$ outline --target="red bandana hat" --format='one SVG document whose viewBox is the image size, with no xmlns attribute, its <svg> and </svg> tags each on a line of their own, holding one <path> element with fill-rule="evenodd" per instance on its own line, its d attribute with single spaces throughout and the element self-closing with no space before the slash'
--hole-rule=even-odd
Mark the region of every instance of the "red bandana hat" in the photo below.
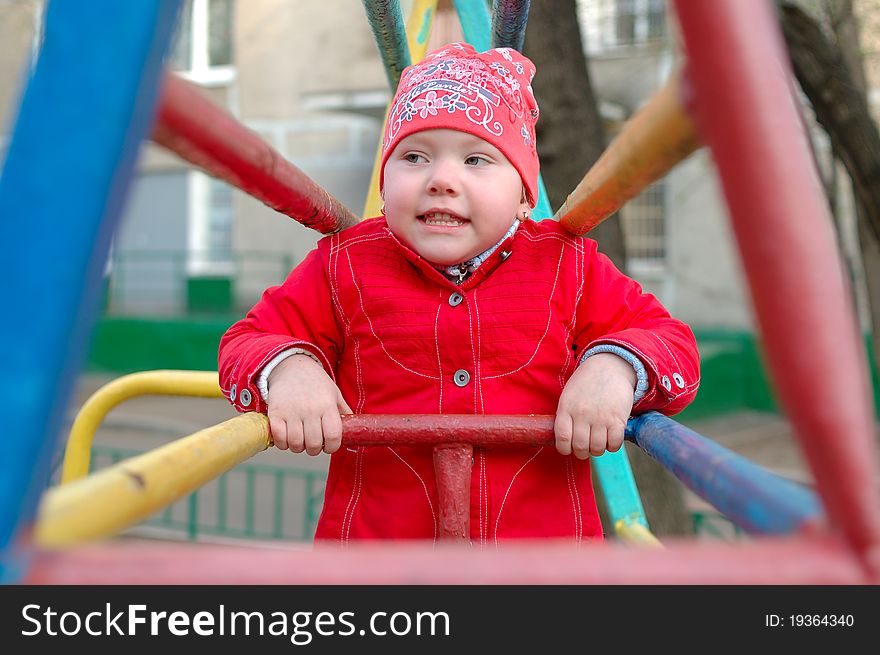
<svg viewBox="0 0 880 655">
<path fill-rule="evenodd" d="M 380 177 L 380 191 L 384 189 L 384 168 L 389 156 L 402 139 L 416 132 L 432 129 L 452 129 L 472 134 L 490 143 L 501 151 L 521 175 L 528 201 L 533 207 L 537 202 L 539 163 L 536 148 L 535 126 L 539 113 L 530 83 L 535 73 L 534 64 L 514 49 L 500 48 L 478 53 L 469 44 L 451 43 L 427 55 L 423 61 L 404 69 L 385 129 Z"/>
</svg>

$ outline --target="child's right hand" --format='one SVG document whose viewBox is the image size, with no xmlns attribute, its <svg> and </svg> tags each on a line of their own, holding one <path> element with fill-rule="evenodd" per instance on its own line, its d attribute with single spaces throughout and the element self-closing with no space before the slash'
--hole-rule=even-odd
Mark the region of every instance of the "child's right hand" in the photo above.
<svg viewBox="0 0 880 655">
<path fill-rule="evenodd" d="M 282 450 L 288 449 L 295 453 L 306 451 L 309 455 L 317 455 L 321 452 L 333 453 L 341 446 L 342 426 L 340 415 L 352 413 L 336 385 L 320 365 L 307 355 L 297 354 L 284 360 L 273 369 L 268 378 L 268 415 L 271 433 L 275 446 Z"/>
</svg>

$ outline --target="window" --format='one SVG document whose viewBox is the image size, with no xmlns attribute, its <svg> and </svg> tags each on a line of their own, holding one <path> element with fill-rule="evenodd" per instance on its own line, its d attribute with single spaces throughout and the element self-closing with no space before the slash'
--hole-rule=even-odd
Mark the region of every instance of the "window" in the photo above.
<svg viewBox="0 0 880 655">
<path fill-rule="evenodd" d="M 189 183 L 189 246 L 188 271 L 191 276 L 220 275 L 230 275 L 234 268 L 232 240 L 234 215 L 232 190 L 227 183 L 199 172 L 191 172 Z"/>
<path fill-rule="evenodd" d="M 635 0 L 616 0 L 615 25 L 616 44 L 631 44 L 635 42 L 636 26 Z"/>
<path fill-rule="evenodd" d="M 185 77 L 201 84 L 226 84 L 234 80 L 233 55 L 233 0 L 184 0 L 181 6 L 181 10 L 173 45 L 168 59 L 171 67 Z"/>
<path fill-rule="evenodd" d="M 665 180 L 661 179 L 647 187 L 642 193 L 627 203 L 620 211 L 629 266 L 635 270 L 662 270 L 666 263 L 665 202 Z"/>
<path fill-rule="evenodd" d="M 648 0 L 647 9 L 647 41 L 664 41 L 667 35 L 666 30 L 666 11 L 665 0 Z"/>
<path fill-rule="evenodd" d="M 578 11 L 582 34 L 589 54 L 595 54 L 620 48 L 646 45 L 665 42 L 667 37 L 666 14 L 666 5 L 664 0 L 578 0 Z"/>
</svg>

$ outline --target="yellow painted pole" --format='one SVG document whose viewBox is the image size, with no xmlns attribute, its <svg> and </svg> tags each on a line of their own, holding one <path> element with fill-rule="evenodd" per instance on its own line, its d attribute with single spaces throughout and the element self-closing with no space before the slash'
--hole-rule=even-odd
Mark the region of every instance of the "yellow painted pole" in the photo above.
<svg viewBox="0 0 880 655">
<path fill-rule="evenodd" d="M 614 524 L 615 533 L 622 541 L 641 546 L 645 546 L 659 548 L 663 548 L 662 543 L 645 527 L 641 523 L 629 522 L 624 519 L 620 519 Z"/>
<path fill-rule="evenodd" d="M 617 210 L 652 182 L 662 177 L 673 167 L 702 145 L 695 126 L 682 105 L 680 72 L 672 75 L 666 85 L 640 110 L 626 123 L 620 133 L 593 166 L 555 214 L 565 228 L 577 235 L 585 234 Z"/>
<path fill-rule="evenodd" d="M 105 469 L 85 478 L 48 490 L 42 499 L 34 532 L 35 544 L 44 549 L 57 549 L 116 534 L 176 501 L 256 454 L 266 449 L 270 443 L 268 421 L 265 415 L 251 412 L 236 417 Z"/>
<path fill-rule="evenodd" d="M 417 63 L 423 59 L 427 51 L 432 22 L 437 8 L 438 0 L 414 0 L 407 22 L 406 29 L 411 62 Z M 380 215 L 382 202 L 379 192 L 379 180 L 382 152 L 382 136 L 379 141 L 363 213 L 363 218 L 370 218 Z M 384 129 L 391 106 L 390 100 L 382 124 Z M 392 88 L 392 99 L 396 90 Z"/>
<path fill-rule="evenodd" d="M 142 395 L 170 395 L 204 397 L 223 397 L 219 385 L 218 373 L 214 371 L 191 371 L 157 370 L 126 375 L 114 380 L 95 392 L 81 408 L 72 426 L 66 447 L 62 471 L 61 483 L 65 484 L 88 475 L 89 470 L 91 446 L 95 432 L 106 415 L 113 407 L 130 398 Z"/>
</svg>

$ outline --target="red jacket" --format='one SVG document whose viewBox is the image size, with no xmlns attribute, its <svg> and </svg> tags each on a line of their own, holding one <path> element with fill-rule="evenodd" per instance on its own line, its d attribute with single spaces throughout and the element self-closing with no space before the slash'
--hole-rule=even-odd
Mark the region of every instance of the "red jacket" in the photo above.
<svg viewBox="0 0 880 655">
<path fill-rule="evenodd" d="M 260 371 L 278 352 L 294 346 L 316 354 L 355 413 L 390 414 L 555 414 L 560 394 L 584 350 L 601 343 L 618 344 L 639 355 L 648 372 L 649 389 L 633 411 L 657 410 L 672 415 L 692 401 L 699 383 L 698 353 L 691 329 L 670 316 L 657 300 L 616 269 L 591 240 L 572 236 L 553 221 L 526 221 L 459 287 L 402 243 L 389 230 L 383 218 L 375 218 L 322 240 L 280 287 L 269 288 L 245 318 L 232 326 L 220 341 L 220 385 L 239 411 L 268 411 L 256 385 Z M 589 538 L 602 535 L 590 478 L 589 462 L 558 454 L 552 447 L 493 450 L 475 449 L 471 489 L 471 538 L 481 544 L 504 538 L 558 537 Z M 415 447 L 343 448 L 332 456 L 316 538 L 342 540 L 369 538 L 437 538 L 438 508 L 431 449 Z"/>
</svg>

